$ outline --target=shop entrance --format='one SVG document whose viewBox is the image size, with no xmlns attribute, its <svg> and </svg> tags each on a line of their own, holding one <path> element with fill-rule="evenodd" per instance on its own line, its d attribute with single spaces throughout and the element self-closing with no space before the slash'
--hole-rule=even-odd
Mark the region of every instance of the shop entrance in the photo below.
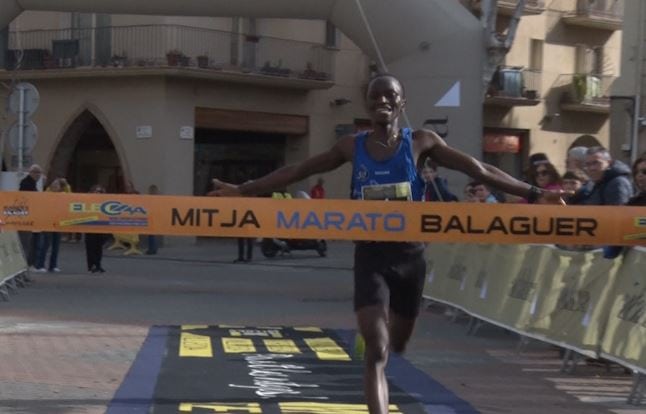
<svg viewBox="0 0 646 414">
<path fill-rule="evenodd" d="M 218 178 L 224 181 L 237 184 L 260 177 L 284 165 L 287 135 L 282 134 L 221 130 L 197 129 L 195 139 L 194 188 L 194 195 L 203 195 L 210 191 L 212 178 Z"/>
</svg>

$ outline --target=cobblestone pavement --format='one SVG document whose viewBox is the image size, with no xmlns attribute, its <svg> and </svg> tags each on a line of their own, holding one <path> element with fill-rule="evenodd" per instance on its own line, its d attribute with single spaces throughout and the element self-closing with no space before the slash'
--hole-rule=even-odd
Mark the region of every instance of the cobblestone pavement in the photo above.
<svg viewBox="0 0 646 414">
<path fill-rule="evenodd" d="M 313 325 L 334 328 L 353 328 L 351 270 L 352 244 L 331 242 L 329 258 L 318 258 L 315 252 L 296 252 L 291 256 L 271 260 L 260 258 L 249 264 L 233 264 L 236 248 L 234 241 L 220 241 L 162 248 L 157 256 L 124 257 L 118 252 L 108 252 L 104 262 L 108 272 L 99 276 L 85 272 L 83 246 L 76 244 L 62 244 L 60 274 L 33 274 L 34 283 L 0 304 L 0 413 L 60 414 L 67 413 L 102 413 L 123 380 L 151 326 L 184 324 Z M 442 307 L 434 306 L 422 312 L 406 358 L 484 413 L 525 413 L 529 414 L 602 413 L 631 414 L 646 413 L 646 409 L 624 404 L 632 383 L 631 376 L 615 365 L 610 367 L 581 364 L 574 375 L 561 373 L 557 348 L 535 341 L 530 342 L 518 353 L 518 335 L 486 324 L 474 337 L 466 334 L 466 317 L 453 322 Z"/>
</svg>

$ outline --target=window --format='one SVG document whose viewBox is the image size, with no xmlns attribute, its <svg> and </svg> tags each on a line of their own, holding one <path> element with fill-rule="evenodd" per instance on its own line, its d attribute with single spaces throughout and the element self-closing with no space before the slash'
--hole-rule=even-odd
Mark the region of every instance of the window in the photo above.
<svg viewBox="0 0 646 414">
<path fill-rule="evenodd" d="M 338 29 L 331 22 L 327 21 L 326 23 L 325 36 L 325 46 L 331 48 L 339 48 L 339 36 Z"/>
<path fill-rule="evenodd" d="M 540 39 L 531 39 L 530 44 L 530 56 L 529 69 L 536 71 L 542 71 L 543 63 L 543 51 L 544 41 Z"/>
<path fill-rule="evenodd" d="M 583 74 L 596 74 L 600 75 L 604 73 L 604 51 L 603 46 L 592 47 L 585 45 L 577 45 L 576 56 L 576 73 Z"/>
</svg>

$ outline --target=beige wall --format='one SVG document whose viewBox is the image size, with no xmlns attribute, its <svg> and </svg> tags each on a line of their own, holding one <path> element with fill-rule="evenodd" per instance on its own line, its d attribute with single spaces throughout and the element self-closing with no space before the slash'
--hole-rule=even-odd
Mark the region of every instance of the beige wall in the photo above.
<svg viewBox="0 0 646 414">
<path fill-rule="evenodd" d="M 166 194 L 191 195 L 193 190 L 193 141 L 179 139 L 180 126 L 194 126 L 195 106 L 203 107 L 300 115 L 310 115 L 310 135 L 305 137 L 289 137 L 285 161 L 292 163 L 328 148 L 335 142 L 334 129 L 336 123 L 349 123 L 355 116 L 341 108 L 331 107 L 326 101 L 328 92 L 311 92 L 236 84 L 159 77 L 147 78 L 82 79 L 32 81 L 39 90 L 42 98 L 40 106 L 33 119 L 39 129 L 39 141 L 33 154 L 35 162 L 49 166 L 57 146 L 71 123 L 84 109 L 89 109 L 105 127 L 115 146 L 123 166 L 125 177 L 132 180 L 137 188 L 144 189 L 154 182 Z M 325 177 L 330 196 L 346 197 L 348 185 L 347 169 Z M 149 125 L 153 131 L 152 138 L 136 139 L 136 126 Z M 291 190 L 308 189 L 312 182 L 296 184 Z"/>
</svg>

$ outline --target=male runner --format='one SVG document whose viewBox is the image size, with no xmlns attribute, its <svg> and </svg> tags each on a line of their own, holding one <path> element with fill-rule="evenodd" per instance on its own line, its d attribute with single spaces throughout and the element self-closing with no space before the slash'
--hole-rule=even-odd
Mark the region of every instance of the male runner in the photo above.
<svg viewBox="0 0 646 414">
<path fill-rule="evenodd" d="M 560 202 L 561 192 L 543 190 L 520 181 L 495 168 L 449 146 L 434 132 L 399 127 L 399 117 L 406 103 L 402 83 L 392 75 L 380 74 L 369 82 L 366 98 L 368 111 L 372 119 L 372 131 L 342 137 L 330 150 L 298 163 L 283 167 L 257 180 L 239 185 L 234 185 L 214 179 L 214 190 L 209 195 L 222 196 L 250 196 L 270 192 L 306 178 L 335 169 L 347 162 L 352 162 L 351 199 L 399 199 L 421 201 L 423 186 L 416 167 L 417 161 L 429 158 L 441 166 L 462 171 L 474 179 L 533 202 L 542 197 L 552 202 Z M 354 304 L 359 330 L 365 341 L 364 392 L 370 414 L 387 414 L 389 394 L 385 371 L 389 350 L 399 353 L 403 352 L 411 336 L 421 303 L 425 276 L 424 244 L 420 242 L 357 242 L 355 246 L 354 286 Z"/>
</svg>

